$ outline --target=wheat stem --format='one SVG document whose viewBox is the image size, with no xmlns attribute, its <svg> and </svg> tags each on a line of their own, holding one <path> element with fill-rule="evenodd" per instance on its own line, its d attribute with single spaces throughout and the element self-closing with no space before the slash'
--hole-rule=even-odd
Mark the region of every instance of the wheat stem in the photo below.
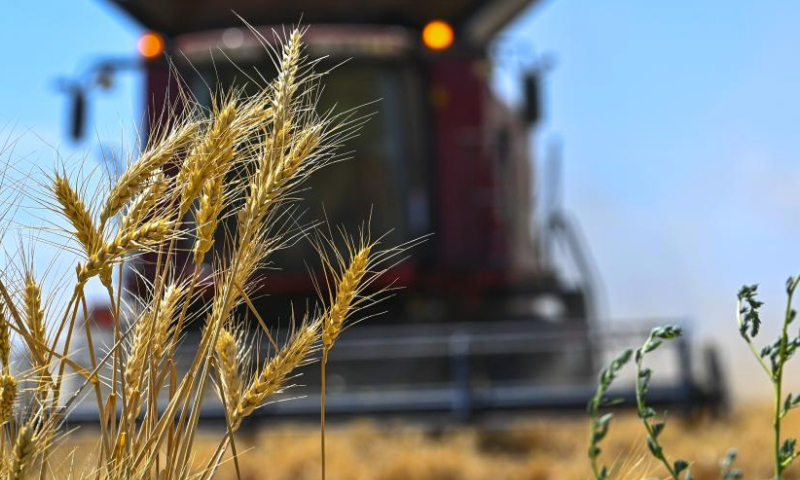
<svg viewBox="0 0 800 480">
<path fill-rule="evenodd" d="M 11 349 L 10 328 L 8 321 L 5 314 L 6 308 L 2 301 L 0 301 L 0 361 L 2 361 L 4 374 L 8 372 L 10 365 L 10 353 Z"/>
</svg>

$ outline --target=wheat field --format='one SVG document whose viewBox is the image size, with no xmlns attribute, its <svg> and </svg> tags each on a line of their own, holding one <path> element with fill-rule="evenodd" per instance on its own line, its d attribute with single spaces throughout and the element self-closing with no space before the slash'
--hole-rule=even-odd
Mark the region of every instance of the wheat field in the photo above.
<svg viewBox="0 0 800 480">
<path fill-rule="evenodd" d="M 556 416 L 540 415 L 518 417 L 493 427 L 463 426 L 434 431 L 399 420 L 382 419 L 378 422 L 363 420 L 329 427 L 327 434 L 327 478 L 334 480 L 586 480 L 593 477 L 587 455 L 589 429 L 586 415 L 575 413 Z M 662 439 L 664 445 L 673 455 L 693 459 L 690 469 L 697 480 L 720 479 L 720 462 L 731 447 L 736 446 L 739 454 L 736 464 L 748 478 L 768 478 L 772 475 L 770 407 L 760 404 L 717 418 L 702 416 L 686 418 L 673 414 Z M 310 480 L 320 478 L 319 425 L 304 423 L 279 423 L 261 426 L 238 437 L 240 478 L 244 480 Z M 645 435 L 639 420 L 633 412 L 620 412 L 604 445 L 604 459 L 617 466 L 610 478 L 631 480 L 666 476 L 655 460 L 650 458 L 644 446 Z M 71 446 L 77 452 L 91 450 L 95 433 L 90 427 L 73 436 Z M 215 431 L 200 432 L 196 455 L 202 459 L 214 446 Z M 217 474 L 219 479 L 232 480 L 237 478 L 236 468 L 228 457 Z M 800 431 L 800 416 L 788 416 L 785 425 L 788 432 Z M 797 478 L 800 472 L 796 467 L 785 471 L 785 478 Z"/>
</svg>

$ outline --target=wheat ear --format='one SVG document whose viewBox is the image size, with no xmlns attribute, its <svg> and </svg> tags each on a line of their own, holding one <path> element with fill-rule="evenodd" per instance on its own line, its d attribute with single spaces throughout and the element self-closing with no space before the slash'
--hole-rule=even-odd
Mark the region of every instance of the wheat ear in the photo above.
<svg viewBox="0 0 800 480">
<path fill-rule="evenodd" d="M 163 201 L 169 187 L 169 182 L 164 174 L 160 172 L 151 178 L 148 184 L 141 193 L 133 197 L 126 212 L 122 217 L 121 230 L 128 231 L 136 228 L 143 221 L 149 217 L 153 212 L 154 207 Z"/>
<path fill-rule="evenodd" d="M 252 414 L 256 409 L 262 405 L 267 398 L 281 391 L 288 376 L 299 366 L 306 362 L 313 351 L 318 339 L 319 322 L 313 322 L 303 326 L 297 331 L 283 348 L 277 352 L 273 358 L 266 363 L 259 374 L 248 387 L 244 393 L 234 414 L 231 419 L 232 429 L 237 430 L 242 420 Z"/>
<path fill-rule="evenodd" d="M 231 333 L 228 329 L 222 328 L 219 334 L 215 350 L 218 358 L 218 368 L 222 392 L 228 416 L 231 418 L 235 415 L 235 410 L 240 402 L 241 392 L 241 385 L 239 361 L 239 348 L 237 339 L 235 334 Z"/>
<path fill-rule="evenodd" d="M 134 419 L 138 412 L 139 396 L 141 392 L 141 386 L 143 382 L 144 367 L 147 357 L 149 349 L 150 341 L 155 321 L 155 316 L 149 313 L 139 318 L 135 323 L 131 345 L 125 366 L 124 377 L 126 403 L 127 402 L 129 406 L 128 411 L 130 417 Z"/>
<path fill-rule="evenodd" d="M 217 160 L 215 171 L 205 182 L 202 188 L 199 207 L 196 214 L 197 238 L 194 249 L 195 264 L 200 266 L 206 254 L 214 244 L 214 236 L 218 223 L 220 214 L 225 206 L 225 179 L 233 164 L 233 153 L 235 145 L 232 141 L 230 146 L 222 152 Z"/>
<path fill-rule="evenodd" d="M 46 368 L 46 332 L 44 320 L 44 312 L 42 308 L 41 295 L 41 287 L 36 281 L 31 273 L 27 272 L 25 275 L 25 285 L 23 295 L 25 310 L 25 318 L 29 337 L 26 336 L 27 344 L 36 368 L 40 374 L 44 374 L 42 370 Z"/>
<path fill-rule="evenodd" d="M 36 450 L 36 446 L 34 440 L 34 431 L 30 425 L 24 425 L 19 430 L 14 445 L 11 462 L 8 472 L 8 480 L 24 480 L 27 469 L 32 462 Z"/>
<path fill-rule="evenodd" d="M 140 227 L 121 232 L 111 241 L 106 243 L 91 256 L 88 262 L 79 269 L 78 276 L 80 282 L 84 282 L 132 251 L 141 247 L 148 247 L 166 240 L 173 231 L 175 223 L 173 220 L 162 219 L 146 223 Z"/>
<path fill-rule="evenodd" d="M 298 76 L 299 68 L 302 58 L 302 35 L 299 30 L 294 30 L 283 48 L 278 76 L 272 85 L 270 110 L 271 116 L 271 130 L 264 140 L 256 169 L 251 178 L 248 195 L 245 204 L 238 214 L 240 234 L 239 239 L 240 245 L 249 241 L 261 227 L 265 217 L 281 194 L 285 193 L 294 182 L 290 181 L 299 173 L 304 160 L 308 159 L 310 154 L 300 156 L 298 150 L 292 149 L 291 154 L 287 154 L 287 149 L 291 148 L 292 126 L 297 108 L 295 93 L 299 86 Z M 308 135 L 310 128 L 303 128 L 305 143 L 309 146 L 314 143 L 313 148 L 304 149 L 311 151 L 316 148 L 320 140 L 317 129 L 312 128 L 314 135 Z"/>
<path fill-rule="evenodd" d="M 184 213 L 196 195 L 200 193 L 200 204 L 196 212 L 197 238 L 194 248 L 195 263 L 200 264 L 214 243 L 213 235 L 218 224 L 219 216 L 224 208 L 226 176 L 233 166 L 237 146 L 247 139 L 250 134 L 260 129 L 271 111 L 265 104 L 266 99 L 264 95 L 258 95 L 248 101 L 240 103 L 236 100 L 230 100 L 222 110 L 215 113 L 214 126 L 195 152 L 187 159 L 179 176 L 178 183 L 185 185 L 180 211 Z M 248 146 L 244 149 L 249 151 L 253 148 Z"/>
<path fill-rule="evenodd" d="M 216 136 L 219 140 L 215 149 L 216 153 L 209 156 L 208 172 L 198 173 L 198 177 L 205 176 L 200 193 L 200 201 L 195 216 L 197 228 L 197 237 L 194 247 L 195 264 L 201 264 L 205 256 L 214 244 L 214 235 L 219 221 L 219 217 L 225 206 L 226 194 L 226 177 L 233 167 L 235 148 L 253 132 L 259 129 L 267 118 L 268 109 L 264 103 L 266 99 L 262 96 L 258 96 L 241 104 L 230 102 L 227 107 L 216 115 L 215 124 L 223 125 L 229 123 L 227 135 L 211 133 L 209 140 Z M 187 167 L 196 168 L 187 159 Z M 244 149 L 248 151 L 253 148 L 248 146 Z"/>
<path fill-rule="evenodd" d="M 100 215 L 101 224 L 104 224 L 122 209 L 140 189 L 143 184 L 159 169 L 185 149 L 194 139 L 202 123 L 195 121 L 185 123 L 173 131 L 164 139 L 154 142 L 151 147 L 144 152 L 135 163 L 130 166 L 116 181 L 109 194 L 107 202 Z"/>
<path fill-rule="evenodd" d="M 66 177 L 56 173 L 53 183 L 52 189 L 64 215 L 69 221 L 75 231 L 74 234 L 85 250 L 87 255 L 91 255 L 99 240 L 99 234 L 97 229 L 93 222 L 91 214 L 83 201 L 78 194 L 72 187 Z"/>
<path fill-rule="evenodd" d="M 0 425 L 7 423 L 12 419 L 13 408 L 17 393 L 17 381 L 11 374 L 6 373 L 1 375 L 0 376 Z"/>
<path fill-rule="evenodd" d="M 167 342 L 169 337 L 171 337 L 171 330 L 173 327 L 173 322 L 180 303 L 186 293 L 184 285 L 177 283 L 172 283 L 167 288 L 161 301 L 156 318 L 152 340 L 154 344 L 152 358 L 156 364 L 161 361 L 168 347 Z"/>
<path fill-rule="evenodd" d="M 293 104 L 294 95 L 298 87 L 298 76 L 299 68 L 302 58 L 301 54 L 302 46 L 302 34 L 300 30 L 295 29 L 291 33 L 283 49 L 278 76 L 273 86 L 273 98 L 271 109 L 274 121 L 273 127 L 276 134 L 283 135 L 291 129 L 292 118 L 294 113 Z"/>
<path fill-rule="evenodd" d="M 343 329 L 345 321 L 351 312 L 354 300 L 360 289 L 362 280 L 367 272 L 370 258 L 371 245 L 367 244 L 363 246 L 352 256 L 350 264 L 341 276 L 338 282 L 334 299 L 328 313 L 324 318 L 323 343 L 326 352 L 330 350 Z"/>
<path fill-rule="evenodd" d="M 178 174 L 177 183 L 182 189 L 179 211 L 181 216 L 185 214 L 207 180 L 213 176 L 221 163 L 227 163 L 233 155 L 235 145 L 239 132 L 233 127 L 237 112 L 236 101 L 231 101 L 215 115 L 212 127 L 207 131 L 203 140 L 190 152 Z"/>
</svg>

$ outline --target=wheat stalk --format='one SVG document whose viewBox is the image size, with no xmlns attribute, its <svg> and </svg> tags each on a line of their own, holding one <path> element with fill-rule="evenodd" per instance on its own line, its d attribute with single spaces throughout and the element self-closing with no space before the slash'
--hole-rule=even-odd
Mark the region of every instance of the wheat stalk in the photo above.
<svg viewBox="0 0 800 480">
<path fill-rule="evenodd" d="M 368 242 L 363 242 L 360 248 L 354 252 L 351 242 L 347 241 L 347 247 L 351 255 L 350 265 L 340 274 L 336 287 L 335 294 L 331 293 L 331 304 L 323 319 L 323 329 L 322 333 L 323 351 L 321 366 L 321 411 L 320 415 L 321 465 L 322 480 L 326 478 L 325 414 L 326 398 L 326 371 L 329 353 L 342 331 L 346 320 L 352 311 L 356 297 L 362 289 L 362 281 L 367 273 L 372 249 L 372 245 Z M 324 263 L 328 266 L 330 274 L 335 278 L 337 274 L 333 269 L 329 260 L 323 255 Z M 319 251 L 324 251 L 321 247 Z"/>
<path fill-rule="evenodd" d="M 145 365 L 149 362 L 157 366 L 167 348 L 166 342 L 169 336 L 169 330 L 179 303 L 184 293 L 184 289 L 178 283 L 172 283 L 167 288 L 156 310 L 149 312 L 138 320 L 134 327 L 133 338 L 124 374 L 126 397 L 129 407 L 129 415 L 131 419 L 135 418 L 139 413 L 142 390 L 145 378 Z"/>
<path fill-rule="evenodd" d="M 2 361 L 3 367 L 3 371 L 7 373 L 10 366 L 11 338 L 10 337 L 10 326 L 6 314 L 6 308 L 4 303 L 0 302 L 0 361 Z"/>
</svg>

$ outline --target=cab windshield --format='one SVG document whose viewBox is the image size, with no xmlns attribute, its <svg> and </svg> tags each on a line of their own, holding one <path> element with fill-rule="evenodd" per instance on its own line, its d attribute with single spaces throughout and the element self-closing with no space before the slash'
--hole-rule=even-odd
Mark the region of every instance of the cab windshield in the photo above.
<svg viewBox="0 0 800 480">
<path fill-rule="evenodd" d="M 388 234 L 386 244 L 397 244 L 425 233 L 428 227 L 420 133 L 421 108 L 419 78 L 414 69 L 395 62 L 349 62 L 337 67 L 323 78 L 321 95 L 317 110 L 320 114 L 331 109 L 336 113 L 358 108 L 357 116 L 369 116 L 359 134 L 345 143 L 337 152 L 345 160 L 331 165 L 311 176 L 300 192 L 299 225 L 326 218 L 333 229 L 340 225 L 353 235 L 369 220 L 373 236 Z M 218 64 L 215 70 L 195 72 L 189 83 L 194 95 L 207 107 L 212 103 L 212 95 L 235 88 L 243 89 L 246 95 L 255 94 L 259 88 L 240 71 L 252 72 L 255 65 L 245 68 L 220 68 Z M 306 271 L 305 262 L 315 255 L 311 245 L 302 241 L 274 258 L 276 265 L 285 271 Z M 268 61 L 258 70 L 262 72 L 274 69 Z"/>
</svg>

